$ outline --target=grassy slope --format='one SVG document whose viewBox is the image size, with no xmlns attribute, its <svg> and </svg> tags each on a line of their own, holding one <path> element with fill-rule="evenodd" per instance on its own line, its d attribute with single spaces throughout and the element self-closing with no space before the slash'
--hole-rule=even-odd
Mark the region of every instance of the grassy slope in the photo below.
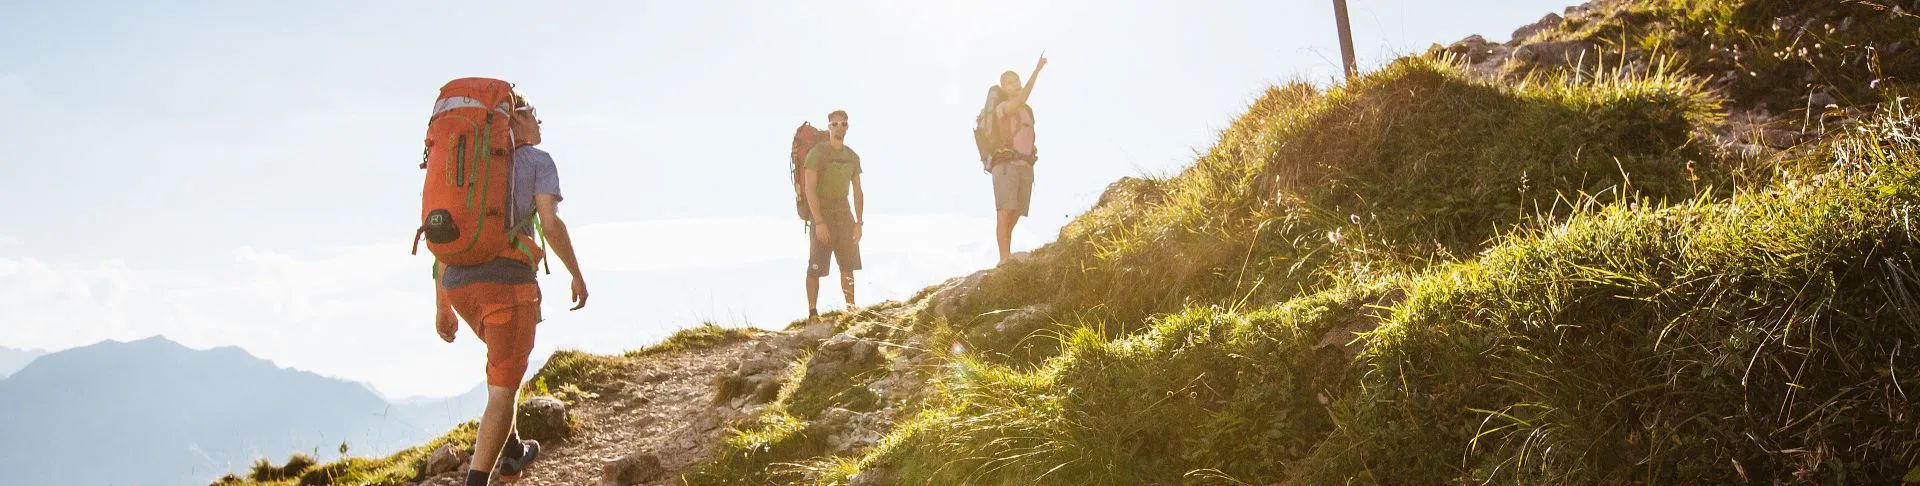
<svg viewBox="0 0 1920 486">
<path fill-rule="evenodd" d="M 1517 85 L 1476 84 L 1442 62 L 1410 58 L 1325 94 L 1299 84 L 1271 89 L 1189 170 L 1169 180 L 1127 180 L 1114 199 L 1071 223 L 1057 243 L 992 275 L 961 306 L 979 322 L 943 322 L 926 313 L 910 324 L 934 342 L 966 340 L 979 354 L 952 362 L 941 390 L 865 457 L 830 457 L 800 445 L 774 455 L 750 449 L 789 442 L 747 441 L 705 482 L 842 482 L 857 471 L 889 472 L 904 482 L 993 484 L 1181 482 L 1426 483 L 1459 479 L 1539 482 L 1857 480 L 1899 477 L 1915 461 L 1913 432 L 1896 427 L 1913 410 L 1889 370 L 1911 369 L 1899 348 L 1916 337 L 1903 323 L 1909 277 L 1904 220 L 1913 162 L 1910 128 L 1887 128 L 1826 152 L 1762 161 L 1716 159 L 1691 136 L 1713 126 L 1721 92 L 1746 107 L 1806 96 L 1808 85 L 1768 80 L 1883 81 L 1868 91 L 1837 89 L 1847 105 L 1896 99 L 1914 71 L 1906 58 L 1870 63 L 1845 60 L 1911 22 L 1890 14 L 1839 31 L 1800 29 L 1790 40 L 1771 30 L 1767 15 L 1822 20 L 1859 12 L 1858 4 L 1805 7 L 1774 0 L 1621 1 L 1603 21 L 1570 24 L 1547 35 L 1655 51 L 1664 56 L 1615 73 L 1538 71 Z M 1037 304 L 1058 322 L 1034 335 L 1006 336 L 984 331 L 999 312 Z M 1737 42 L 1751 52 L 1796 50 L 1772 61 L 1712 59 L 1714 50 Z M 1749 69 L 1763 75 L 1715 83 L 1713 96 L 1697 81 L 1722 69 Z M 1340 331 L 1374 329 L 1357 357 Z M 1885 366 L 1850 363 L 1870 356 L 1889 357 Z M 804 431 L 804 420 L 781 420 L 789 431 Z"/>
<path fill-rule="evenodd" d="M 1132 201 L 1097 208 L 1065 227 L 1059 241 L 1040 250 L 1037 258 L 1000 269 L 961 305 L 971 315 L 1046 303 L 1061 322 L 1103 322 L 1119 335 L 1136 330 L 1146 317 L 1191 306 L 1242 301 L 1276 302 L 1339 282 L 1401 272 L 1482 248 L 1499 230 L 1524 220 L 1567 213 L 1583 192 L 1606 203 L 1619 196 L 1623 180 L 1632 179 L 1632 191 L 1649 196 L 1683 198 L 1730 177 L 1734 167 L 1710 161 L 1690 142 L 1692 130 L 1712 120 L 1714 101 L 1685 79 L 1659 74 L 1584 83 L 1548 80 L 1504 88 L 1472 81 L 1443 61 L 1411 57 L 1326 94 L 1297 84 L 1271 89 L 1221 136 L 1221 142 L 1186 171 L 1170 180 L 1140 182 Z M 976 342 L 977 348 L 1009 351 L 1012 361 L 1029 362 L 1051 355 L 1050 342 L 1029 340 L 1021 350 L 1006 342 Z"/>
<path fill-rule="evenodd" d="M 1545 229 L 1514 236 L 1474 259 L 1370 285 L 1343 286 L 1252 311 L 1200 306 L 1158 319 L 1143 335 L 1114 341 L 1085 332 L 1068 339 L 1062 356 L 1031 372 L 979 362 L 971 380 L 950 380 L 943 404 L 904 425 L 863 466 L 897 468 L 907 482 L 1026 483 L 1166 483 L 1213 478 L 1225 482 L 1330 484 L 1351 480 L 1395 484 L 1490 480 L 1498 482 L 1716 484 L 1803 478 L 1850 484 L 1899 478 L 1915 465 L 1920 435 L 1909 422 L 1920 407 L 1904 393 L 1920 380 L 1899 370 L 1915 370 L 1920 317 L 1911 213 L 1920 206 L 1920 132 L 1909 124 L 1854 136 L 1816 157 L 1834 166 L 1817 177 L 1793 178 L 1722 201 L 1698 200 L 1671 206 L 1618 205 Z M 1322 347 L 1326 333 L 1358 322 L 1380 326 L 1361 339 L 1368 351 L 1349 361 L 1338 346 Z"/>
</svg>

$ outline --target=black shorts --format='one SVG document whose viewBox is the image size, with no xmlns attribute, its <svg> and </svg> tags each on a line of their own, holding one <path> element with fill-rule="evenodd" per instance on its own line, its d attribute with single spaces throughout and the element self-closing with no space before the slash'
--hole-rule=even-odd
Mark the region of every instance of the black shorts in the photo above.
<svg viewBox="0 0 1920 486">
<path fill-rule="evenodd" d="M 861 260 L 858 242 L 851 237 L 855 226 L 851 213 L 833 210 L 824 216 L 825 221 L 813 223 L 817 226 L 823 224 L 827 226 L 830 242 L 821 242 L 810 227 L 807 238 L 810 244 L 810 252 L 807 275 L 814 278 L 827 276 L 830 260 L 838 260 L 840 273 L 844 276 L 853 271 L 861 269 Z"/>
</svg>

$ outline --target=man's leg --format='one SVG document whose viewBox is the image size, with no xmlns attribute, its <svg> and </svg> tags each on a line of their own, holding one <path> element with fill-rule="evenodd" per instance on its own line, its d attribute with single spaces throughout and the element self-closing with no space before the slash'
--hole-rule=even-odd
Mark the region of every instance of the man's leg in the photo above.
<svg viewBox="0 0 1920 486">
<path fill-rule="evenodd" d="M 846 304 L 847 309 L 852 310 L 855 306 L 855 283 L 854 272 L 849 270 L 843 270 L 841 273 L 841 285 Z"/>
<path fill-rule="evenodd" d="M 1001 223 L 998 233 L 1002 263 L 1011 258 L 1011 245 L 1012 233 L 1020 218 L 1027 215 L 1030 207 L 1033 183 L 1033 169 L 1030 161 L 1010 163 L 1008 169 L 1008 179 L 1012 200 L 1010 205 L 1002 206 Z"/>
<path fill-rule="evenodd" d="M 826 243 L 818 240 L 811 225 L 807 234 L 809 245 L 809 262 L 807 272 L 806 288 L 809 319 L 817 317 L 819 285 L 819 278 L 824 277 L 831 258 L 832 247 Z"/>
<path fill-rule="evenodd" d="M 994 164 L 991 171 L 996 213 L 996 223 L 995 234 L 1000 263 L 1005 263 L 1011 256 L 1011 240 L 1013 227 L 1021 212 L 1019 194 L 1021 185 L 1017 162 L 1006 161 Z"/>
<path fill-rule="evenodd" d="M 467 484 L 484 486 L 498 461 L 504 448 L 526 453 L 518 444 L 505 444 L 513 436 L 518 387 L 525 374 L 539 316 L 540 295 L 538 286 L 532 283 L 515 285 L 485 283 L 470 285 L 448 292 L 456 310 L 470 325 L 487 347 L 486 380 L 488 387 L 488 401 L 477 430 Z"/>
<path fill-rule="evenodd" d="M 809 275 L 806 280 L 806 288 L 809 317 L 813 317 L 817 310 L 817 304 L 819 289 L 819 278 Z"/>
<path fill-rule="evenodd" d="M 489 385 L 487 404 L 482 416 L 477 430 L 471 469 L 483 473 L 490 473 L 495 465 L 509 435 L 513 429 L 517 406 L 517 388 Z"/>
<path fill-rule="evenodd" d="M 1020 214 L 1012 210 L 998 210 L 997 215 L 996 235 L 999 253 L 999 260 L 1002 264 L 1012 256 L 1010 251 L 1012 232 Z"/>
<path fill-rule="evenodd" d="M 836 220 L 834 248 L 834 258 L 840 263 L 838 268 L 846 307 L 849 311 L 855 308 L 855 271 L 862 269 L 859 241 L 851 236 L 859 229 L 849 213 Z"/>
</svg>

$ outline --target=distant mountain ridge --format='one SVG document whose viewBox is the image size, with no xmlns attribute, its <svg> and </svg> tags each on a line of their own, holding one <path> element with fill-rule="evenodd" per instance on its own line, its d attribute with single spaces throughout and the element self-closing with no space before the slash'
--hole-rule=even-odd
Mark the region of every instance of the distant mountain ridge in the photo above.
<svg viewBox="0 0 1920 486">
<path fill-rule="evenodd" d="M 104 485 L 109 484 L 204 484 L 259 457 L 282 457 L 296 450 L 332 458 L 343 441 L 354 455 L 387 453 L 429 437 L 479 413 L 484 388 L 445 400 L 407 400 L 405 404 L 392 404 L 361 384 L 277 366 L 233 346 L 195 350 L 158 336 L 130 342 L 108 341 L 40 356 L 0 382 L 0 430 L 33 440 L 0 441 L 0 484 Z"/>
<path fill-rule="evenodd" d="M 47 353 L 37 349 L 16 349 L 4 347 L 0 347 L 0 379 L 3 379 L 23 368 L 36 358 Z"/>
</svg>

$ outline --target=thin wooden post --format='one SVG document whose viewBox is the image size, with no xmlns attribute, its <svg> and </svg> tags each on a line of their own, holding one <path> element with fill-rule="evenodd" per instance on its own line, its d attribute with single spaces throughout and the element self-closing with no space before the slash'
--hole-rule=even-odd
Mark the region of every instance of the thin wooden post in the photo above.
<svg viewBox="0 0 1920 486">
<path fill-rule="evenodd" d="M 1350 81 L 1357 75 L 1357 67 L 1353 47 L 1346 0 L 1333 0 L 1341 51 L 1346 78 Z"/>
</svg>

